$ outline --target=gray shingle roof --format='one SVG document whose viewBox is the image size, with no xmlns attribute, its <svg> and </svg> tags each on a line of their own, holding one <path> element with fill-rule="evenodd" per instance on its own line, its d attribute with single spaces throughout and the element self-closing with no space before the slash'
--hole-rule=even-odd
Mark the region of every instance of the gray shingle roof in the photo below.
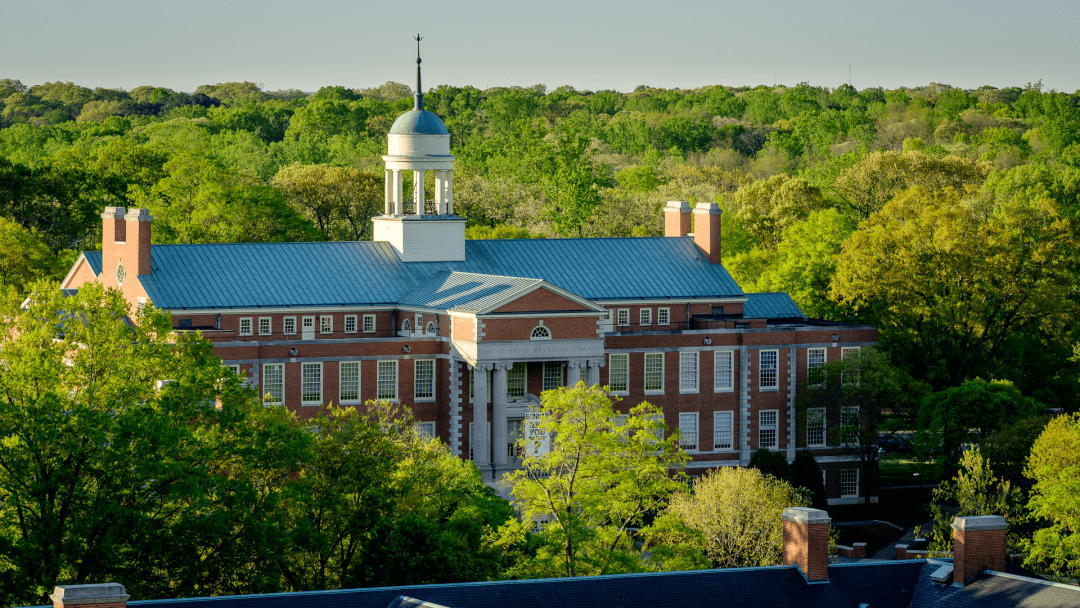
<svg viewBox="0 0 1080 608">
<path fill-rule="evenodd" d="M 787 318 L 804 318 L 805 316 L 787 293 L 779 292 L 772 293 L 759 293 L 745 294 L 748 299 L 744 306 L 744 318 L 764 318 L 768 319 Z"/>
<path fill-rule="evenodd" d="M 443 122 L 437 115 L 425 110 L 413 109 L 403 114 L 395 120 L 389 132 L 391 134 L 429 134 L 446 135 L 448 132 Z"/>
<path fill-rule="evenodd" d="M 469 273 L 442 271 L 434 275 L 400 300 L 401 305 L 477 312 L 509 297 L 513 294 L 524 291 L 543 282 L 542 280 L 517 277 L 506 277 Z"/>
<path fill-rule="evenodd" d="M 588 300 L 739 297 L 744 294 L 722 265 L 709 263 L 690 237 L 649 237 L 641 238 L 481 240 L 466 241 L 466 261 L 404 263 L 387 242 L 260 243 L 251 244 L 153 245 L 151 274 L 138 277 L 150 298 L 160 309 L 192 309 L 394 304 L 437 274 L 452 271 L 543 280 Z"/>
<path fill-rule="evenodd" d="M 985 571 L 963 588 L 932 583 L 930 576 L 941 564 L 929 560 L 920 575 L 915 595 L 911 603 L 911 608 L 933 608 L 941 606 L 952 608 L 1010 608 L 1014 607 L 1029 608 L 1072 607 L 1080 606 L 1080 588 L 1038 580 L 1013 574 Z"/>
</svg>

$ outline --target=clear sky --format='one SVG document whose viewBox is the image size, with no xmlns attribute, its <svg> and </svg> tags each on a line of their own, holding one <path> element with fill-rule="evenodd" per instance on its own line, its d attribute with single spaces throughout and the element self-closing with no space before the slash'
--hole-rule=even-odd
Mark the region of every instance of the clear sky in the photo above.
<svg viewBox="0 0 1080 608">
<path fill-rule="evenodd" d="M 313 92 L 322 86 L 370 87 L 392 80 L 413 85 L 414 35 L 421 32 L 425 88 L 439 84 L 495 86 L 546 84 L 550 89 L 567 83 L 579 89 L 631 91 L 636 85 L 689 88 L 705 85 L 810 84 L 833 87 L 849 81 L 857 88 L 915 86 L 936 82 L 967 88 L 1019 86 L 1042 79 L 1044 87 L 1070 92 L 1080 89 L 1080 1 L 918 0 L 884 3 L 871 0 L 743 1 L 654 0 L 650 1 L 552 0 L 541 2 L 486 0 L 371 2 L 339 0 L 261 1 L 0 0 L 0 78 L 16 78 L 28 85 L 60 80 L 91 87 L 161 86 L 190 92 L 202 84 L 244 80 L 262 83 L 266 90 L 295 88 Z"/>
</svg>

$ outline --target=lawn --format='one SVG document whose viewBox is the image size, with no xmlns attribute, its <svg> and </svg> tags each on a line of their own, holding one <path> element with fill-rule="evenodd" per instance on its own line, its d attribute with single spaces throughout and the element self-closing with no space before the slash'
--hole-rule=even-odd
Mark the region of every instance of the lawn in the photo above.
<svg viewBox="0 0 1080 608">
<path fill-rule="evenodd" d="M 897 486 L 910 486 L 914 485 L 933 486 L 938 484 L 942 479 L 941 465 L 931 462 L 925 462 L 915 459 L 912 455 L 894 454 L 881 454 L 879 458 L 879 483 L 882 488 Z"/>
</svg>

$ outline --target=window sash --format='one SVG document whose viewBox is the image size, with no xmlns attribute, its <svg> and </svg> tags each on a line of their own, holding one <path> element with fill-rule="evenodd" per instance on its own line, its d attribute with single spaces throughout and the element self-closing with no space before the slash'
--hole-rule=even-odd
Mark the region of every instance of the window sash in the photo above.
<svg viewBox="0 0 1080 608">
<path fill-rule="evenodd" d="M 630 314 L 630 310 L 626 308 L 617 309 L 617 326 L 627 326 L 631 323 L 629 322 Z"/>
<path fill-rule="evenodd" d="M 377 361 L 377 399 L 394 401 L 397 400 L 398 374 L 398 365 L 396 360 L 390 361 Z"/>
<path fill-rule="evenodd" d="M 563 386 L 563 370 L 561 362 L 544 362 L 543 371 L 543 390 L 551 390 L 559 388 Z"/>
<path fill-rule="evenodd" d="M 652 308 L 641 308 L 639 311 L 639 325 L 652 325 Z"/>
<path fill-rule="evenodd" d="M 759 448 L 764 448 L 775 449 L 778 445 L 778 410 L 763 410 L 759 412 Z"/>
<path fill-rule="evenodd" d="M 859 445 L 859 420 L 860 416 L 859 407 L 855 406 L 845 406 L 841 408 L 841 423 L 843 430 L 842 442 L 846 445 Z"/>
<path fill-rule="evenodd" d="M 324 315 L 320 317 L 320 333 L 324 334 L 333 333 L 333 315 Z"/>
<path fill-rule="evenodd" d="M 375 320 L 376 318 L 374 314 L 365 314 L 363 317 L 363 332 L 371 332 L 375 331 Z"/>
<path fill-rule="evenodd" d="M 680 448 L 687 451 L 697 451 L 698 447 L 698 413 L 680 413 L 679 418 L 680 440 L 679 438 Z"/>
<path fill-rule="evenodd" d="M 344 329 L 343 327 L 345 333 L 356 333 L 357 329 L 357 315 L 346 315 L 344 318 Z"/>
<path fill-rule="evenodd" d="M 524 362 L 515 362 L 511 368 L 507 371 L 507 396 L 515 398 L 524 398 L 527 391 L 527 364 Z"/>
<path fill-rule="evenodd" d="M 284 404 L 284 364 L 278 363 L 276 364 L 263 364 L 263 382 L 262 391 L 265 404 Z"/>
<path fill-rule="evenodd" d="M 360 401 L 360 361 L 346 361 L 339 363 L 339 399 L 340 403 L 356 402 Z"/>
<path fill-rule="evenodd" d="M 733 391 L 733 351 L 727 350 L 714 351 L 714 392 Z"/>
<path fill-rule="evenodd" d="M 272 319 L 269 317 L 259 317 L 259 335 L 268 335 L 272 333 Z"/>
<path fill-rule="evenodd" d="M 694 393 L 698 392 L 699 376 L 699 352 L 682 352 L 680 355 L 680 392 Z"/>
<path fill-rule="evenodd" d="M 861 375 L 856 363 L 849 373 L 843 366 L 841 369 L 841 385 L 858 385 Z M 845 360 L 853 355 L 857 356 L 860 352 L 860 347 L 841 347 L 841 361 Z"/>
<path fill-rule="evenodd" d="M 826 408 L 808 408 L 806 420 L 806 439 L 808 447 L 820 447 L 826 445 Z"/>
<path fill-rule="evenodd" d="M 656 394 L 663 393 L 664 389 L 664 353 L 645 353 L 644 357 L 644 389 L 647 394 Z"/>
<path fill-rule="evenodd" d="M 296 335 L 296 317 L 283 317 L 283 334 L 288 335 Z"/>
<path fill-rule="evenodd" d="M 416 425 L 417 431 L 420 436 L 426 438 L 431 439 L 435 439 L 435 421 L 419 421 Z"/>
<path fill-rule="evenodd" d="M 859 469 L 841 469 L 841 497 L 851 497 L 858 496 L 859 490 Z"/>
<path fill-rule="evenodd" d="M 733 426 L 734 412 L 730 411 L 718 411 L 714 413 L 714 450 L 730 450 L 734 449 L 733 442 Z"/>
<path fill-rule="evenodd" d="M 657 325 L 666 325 L 670 324 L 670 308 L 657 308 Z"/>
<path fill-rule="evenodd" d="M 826 354 L 825 348 L 810 348 L 807 352 L 807 382 L 810 387 L 824 387 L 826 380 L 823 368 L 825 364 Z"/>
<path fill-rule="evenodd" d="M 301 403 L 305 405 L 322 403 L 322 363 L 301 363 Z"/>
<path fill-rule="evenodd" d="M 435 378 L 434 365 L 434 360 L 419 360 L 415 361 L 414 374 L 415 381 L 414 386 L 414 398 L 418 400 L 429 400 L 434 399 L 434 382 Z"/>
<path fill-rule="evenodd" d="M 612 393 L 617 393 L 624 394 L 628 393 L 629 379 L 629 354 L 609 354 L 609 388 Z"/>
<path fill-rule="evenodd" d="M 535 340 L 542 340 L 551 339 L 551 332 L 549 328 L 545 326 L 536 326 L 532 331 L 530 335 L 530 339 Z"/>
<path fill-rule="evenodd" d="M 239 318 L 239 335 L 243 336 L 247 336 L 252 335 L 252 318 Z"/>
<path fill-rule="evenodd" d="M 778 388 L 778 350 L 759 350 L 759 389 L 773 389 Z"/>
</svg>

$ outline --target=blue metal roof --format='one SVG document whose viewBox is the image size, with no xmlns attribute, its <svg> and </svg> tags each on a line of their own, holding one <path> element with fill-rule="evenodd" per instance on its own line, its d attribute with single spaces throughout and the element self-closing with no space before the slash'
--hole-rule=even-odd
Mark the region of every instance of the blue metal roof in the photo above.
<svg viewBox="0 0 1080 608">
<path fill-rule="evenodd" d="M 102 270 L 102 252 L 94 251 L 82 252 L 95 276 L 96 275 L 100 275 Z"/>
<path fill-rule="evenodd" d="M 401 115 L 393 124 L 389 132 L 391 134 L 423 134 L 446 135 L 448 132 L 443 122 L 437 115 L 425 110 L 413 109 Z"/>
<path fill-rule="evenodd" d="M 519 292 L 524 291 L 544 281 L 518 277 L 506 277 L 480 274 L 442 271 L 437 273 L 401 299 L 399 303 L 403 305 L 475 312 L 480 311 Z"/>
<path fill-rule="evenodd" d="M 744 306 L 743 317 L 748 318 L 764 318 L 768 319 L 789 318 L 805 318 L 804 314 L 787 293 L 781 292 L 757 293 L 746 294 L 748 299 Z"/>
<path fill-rule="evenodd" d="M 162 309 L 191 309 L 396 304 L 439 272 L 459 272 L 542 280 L 589 300 L 740 297 L 743 292 L 721 264 L 710 264 L 690 237 L 646 237 L 638 238 L 485 240 L 465 241 L 466 259 L 462 262 L 403 262 L 387 242 L 348 242 L 158 245 L 152 247 L 152 274 L 138 277 L 152 302 Z"/>
</svg>

